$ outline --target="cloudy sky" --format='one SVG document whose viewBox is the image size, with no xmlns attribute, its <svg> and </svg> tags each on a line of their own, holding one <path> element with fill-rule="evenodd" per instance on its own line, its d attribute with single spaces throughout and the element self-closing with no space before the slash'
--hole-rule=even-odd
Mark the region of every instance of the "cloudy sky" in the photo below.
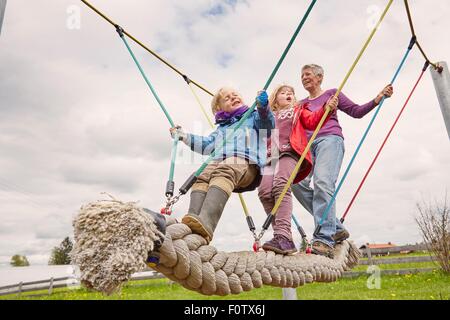
<svg viewBox="0 0 450 320">
<path fill-rule="evenodd" d="M 81 205 L 104 197 L 104 191 L 124 201 L 140 201 L 141 205 L 157 211 L 162 206 L 169 167 L 171 142 L 167 122 L 113 28 L 78 0 L 8 0 L 0 41 L 0 263 L 6 265 L 14 253 L 26 254 L 32 264 L 46 264 L 51 249 L 72 233 L 71 221 Z M 250 104 L 259 89 L 263 86 L 308 6 L 310 1 L 231 0 L 145 1 L 95 0 L 91 2 L 132 34 L 212 92 L 224 85 L 236 86 Z M 450 144 L 429 72 L 427 72 L 345 221 L 356 243 L 392 241 L 397 244 L 414 243 L 421 240 L 414 218 L 416 202 L 442 200 L 450 186 Z M 316 5 L 270 88 L 281 82 L 295 85 L 298 99 L 306 96 L 299 79 L 300 67 L 307 63 L 321 64 L 325 69 L 324 89 L 339 85 L 370 32 L 374 22 L 387 3 L 383 0 L 320 0 Z M 402 0 L 395 2 L 343 91 L 354 101 L 364 103 L 372 99 L 391 78 L 409 43 L 410 32 Z M 385 103 L 337 199 L 338 216 L 341 216 L 418 76 L 424 61 L 416 48 L 412 53 L 395 85 L 395 95 Z M 140 48 L 129 42 L 175 122 L 189 131 L 206 134 L 211 130 L 189 89 L 180 77 Z M 450 61 L 450 42 L 443 36 L 450 28 L 450 4 L 444 0 L 433 1 L 411 0 L 410 4 L 419 40 L 433 61 Z M 250 250 L 253 241 L 246 225 L 238 197 L 234 196 L 229 202 L 217 229 L 214 244 L 221 250 Z M 359 120 L 340 114 L 346 145 L 343 173 L 372 115 Z M 182 145 L 175 174 L 178 187 L 201 164 L 187 161 L 191 152 Z M 257 225 L 261 226 L 266 216 L 254 191 L 243 195 Z M 314 228 L 312 219 L 299 204 L 294 203 L 295 214 L 310 236 Z M 189 196 L 184 196 L 175 209 L 175 216 L 180 217 L 187 211 Z M 209 106 L 210 96 L 197 91 L 204 105 Z M 300 238 L 294 229 L 295 240 Z"/>
</svg>

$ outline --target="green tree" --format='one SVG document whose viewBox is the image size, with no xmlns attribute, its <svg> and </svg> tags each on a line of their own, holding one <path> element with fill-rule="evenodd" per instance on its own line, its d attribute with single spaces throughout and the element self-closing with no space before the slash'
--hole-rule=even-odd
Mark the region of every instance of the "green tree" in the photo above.
<svg viewBox="0 0 450 320">
<path fill-rule="evenodd" d="M 30 265 L 26 257 L 26 256 L 15 254 L 17 255 L 12 256 L 10 264 L 14 267 L 28 266 Z"/>
<path fill-rule="evenodd" d="M 50 259 L 48 264 L 51 265 L 67 265 L 71 263 L 70 251 L 71 253 L 73 246 L 73 244 L 69 237 L 66 237 L 61 243 L 58 247 L 54 247 L 52 251 Z"/>
</svg>

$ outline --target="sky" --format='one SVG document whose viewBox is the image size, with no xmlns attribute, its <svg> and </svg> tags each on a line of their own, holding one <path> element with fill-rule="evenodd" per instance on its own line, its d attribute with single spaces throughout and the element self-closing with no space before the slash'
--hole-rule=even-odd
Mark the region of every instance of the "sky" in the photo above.
<svg viewBox="0 0 450 320">
<path fill-rule="evenodd" d="M 73 236 L 72 220 L 81 206 L 95 200 L 108 198 L 102 191 L 124 201 L 138 201 L 139 205 L 158 211 L 163 206 L 165 186 L 169 171 L 171 144 L 168 123 L 113 27 L 78 0 L 8 0 L 0 41 L 0 265 L 6 266 L 14 254 L 25 254 L 32 265 L 47 264 L 51 250 L 67 236 Z M 294 0 L 271 1 L 267 0 L 190 0 L 186 1 L 162 0 L 143 1 L 91 0 L 93 4 L 130 33 L 194 80 L 213 92 L 224 85 L 236 87 L 249 105 L 264 85 L 310 2 Z M 353 240 L 359 245 L 368 242 L 392 242 L 399 245 L 420 242 L 421 236 L 415 221 L 417 203 L 443 201 L 450 186 L 450 143 L 431 77 L 427 71 L 357 198 L 345 222 Z M 315 63 L 325 68 L 324 89 L 338 88 L 388 1 L 371 0 L 319 0 L 268 90 L 281 83 L 294 85 L 298 99 L 308 96 L 300 81 L 300 69 L 304 64 Z M 391 79 L 406 50 L 411 36 L 403 1 L 396 0 L 342 91 L 354 101 L 361 104 L 373 99 Z M 394 86 L 394 96 L 386 101 L 337 198 L 337 216 L 341 217 L 344 211 L 420 73 L 424 60 L 419 51 L 414 48 Z M 194 97 L 182 78 L 129 40 L 131 46 L 172 118 L 188 132 L 208 134 L 211 130 Z M 428 1 L 412 0 L 410 4 L 418 39 L 432 61 L 449 61 L 450 42 L 442 36 L 450 29 L 450 2 L 443 0 Z M 234 195 L 230 200 L 216 230 L 212 244 L 222 251 L 250 250 L 253 243 L 238 197 Z M 344 133 L 346 151 L 341 172 L 342 176 L 373 114 L 356 120 L 342 113 L 338 115 Z M 183 144 L 179 149 L 175 175 L 176 187 L 180 186 L 201 164 L 201 158 L 191 161 L 191 151 Z M 256 192 L 243 194 L 258 231 L 266 218 Z M 310 237 L 314 229 L 313 218 L 294 200 L 294 213 Z M 181 218 L 187 211 L 190 197 L 186 194 L 174 207 L 174 217 Z M 196 89 L 199 98 L 210 114 L 210 96 Z M 270 228 L 262 240 L 269 240 L 272 232 Z M 294 227 L 293 234 L 297 244 L 300 237 Z"/>
</svg>

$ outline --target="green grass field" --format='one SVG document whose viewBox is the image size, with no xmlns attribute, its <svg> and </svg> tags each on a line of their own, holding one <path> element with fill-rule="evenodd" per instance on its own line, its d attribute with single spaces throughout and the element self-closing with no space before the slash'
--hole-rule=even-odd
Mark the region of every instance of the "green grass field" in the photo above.
<svg viewBox="0 0 450 320">
<path fill-rule="evenodd" d="M 362 276 L 352 279 L 344 278 L 332 283 L 313 283 L 297 288 L 298 300 L 343 300 L 347 299 L 358 300 L 435 300 L 450 300 L 450 276 L 436 270 L 434 272 L 400 276 L 381 276 L 380 289 L 369 289 L 367 285 L 368 276 Z M 56 289 L 53 294 L 49 296 L 46 291 L 23 294 L 20 298 L 16 295 L 0 297 L 0 299 L 27 299 L 50 300 L 180 300 L 278 300 L 282 299 L 282 289 L 268 286 L 237 295 L 230 295 L 225 297 L 211 296 L 204 296 L 185 289 L 179 285 L 166 279 L 149 280 L 129 282 L 122 290 L 121 294 L 115 294 L 107 297 L 95 292 L 90 292 L 84 289 Z"/>
</svg>

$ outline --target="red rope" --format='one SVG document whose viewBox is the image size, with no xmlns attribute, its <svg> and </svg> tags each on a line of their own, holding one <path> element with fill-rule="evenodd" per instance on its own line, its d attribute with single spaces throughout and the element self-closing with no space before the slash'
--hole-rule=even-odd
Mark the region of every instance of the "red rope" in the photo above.
<svg viewBox="0 0 450 320">
<path fill-rule="evenodd" d="M 420 75 L 408 97 L 404 105 L 398 115 L 395 121 L 384 140 L 376 155 L 364 176 L 357 190 L 349 204 L 342 218 L 341 217 L 341 221 L 345 220 L 345 218 L 349 211 L 353 203 L 360 191 L 365 181 L 382 150 L 393 130 L 402 114 L 406 107 L 410 99 L 428 67 L 429 63 L 428 61 L 427 61 L 424 66 Z"/>
</svg>

